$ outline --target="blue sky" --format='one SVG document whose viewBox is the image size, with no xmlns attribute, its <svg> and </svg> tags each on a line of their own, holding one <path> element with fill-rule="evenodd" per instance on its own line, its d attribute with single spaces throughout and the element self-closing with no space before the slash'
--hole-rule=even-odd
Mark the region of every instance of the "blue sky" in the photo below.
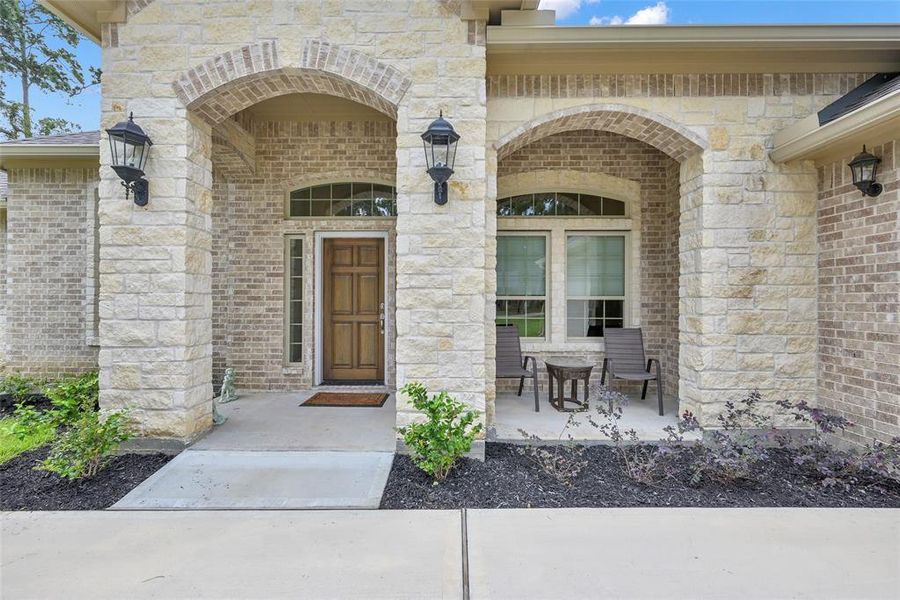
<svg viewBox="0 0 900 600">
<path fill-rule="evenodd" d="M 557 23 L 562 25 L 659 24 L 749 24 L 852 23 L 900 23 L 900 1 L 894 0 L 652 0 L 542 0 L 541 8 L 554 8 L 557 12 Z M 96 86 L 71 99 L 59 94 L 45 94 L 32 87 L 32 98 L 36 118 L 47 116 L 62 117 L 79 124 L 83 130 L 98 129 L 99 123 L 100 89 Z M 79 46 L 77 53 L 84 66 L 100 64 L 100 48 L 85 39 Z M 18 82 L 5 76 L 7 94 L 14 99 L 21 99 Z"/>
<path fill-rule="evenodd" d="M 551 8 L 557 10 L 557 23 L 566 25 L 607 24 L 626 24 L 630 21 L 635 24 L 777 24 L 850 23 L 900 23 L 900 1 L 894 0 L 666 0 L 542 0 L 540 8 Z"/>
</svg>

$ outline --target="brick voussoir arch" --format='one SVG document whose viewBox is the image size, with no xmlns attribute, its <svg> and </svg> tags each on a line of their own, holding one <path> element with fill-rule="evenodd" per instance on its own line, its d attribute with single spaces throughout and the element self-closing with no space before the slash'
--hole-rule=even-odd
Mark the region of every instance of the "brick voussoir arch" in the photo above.
<svg viewBox="0 0 900 600">
<path fill-rule="evenodd" d="M 584 129 L 606 131 L 633 138 L 651 145 L 680 162 L 708 147 L 706 140 L 697 133 L 663 116 L 632 106 L 616 104 L 593 104 L 556 111 L 539 117 L 512 130 L 497 140 L 494 146 L 498 153 L 498 158 L 502 158 L 535 141 L 554 134 Z"/>
<path fill-rule="evenodd" d="M 397 107 L 411 85 L 411 79 L 398 69 L 357 50 L 336 45 L 320 40 L 307 40 L 303 43 L 298 65 L 282 66 L 275 41 L 265 41 L 248 45 L 217 55 L 183 73 L 173 84 L 174 92 L 187 108 L 194 111 L 212 123 L 219 123 L 237 112 L 266 99 L 290 93 L 316 93 L 341 97 L 368 106 L 393 118 L 397 116 Z"/>
</svg>

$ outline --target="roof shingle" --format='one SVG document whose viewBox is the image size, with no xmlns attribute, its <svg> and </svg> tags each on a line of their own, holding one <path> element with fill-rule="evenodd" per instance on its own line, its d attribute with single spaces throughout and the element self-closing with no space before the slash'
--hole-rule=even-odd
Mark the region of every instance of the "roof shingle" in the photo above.
<svg viewBox="0 0 900 600">
<path fill-rule="evenodd" d="M 95 130 L 50 136 L 44 136 L 13 140 L 5 141 L 1 145 L 88 145 L 99 144 L 100 138 L 100 134 L 99 130 Z"/>
</svg>

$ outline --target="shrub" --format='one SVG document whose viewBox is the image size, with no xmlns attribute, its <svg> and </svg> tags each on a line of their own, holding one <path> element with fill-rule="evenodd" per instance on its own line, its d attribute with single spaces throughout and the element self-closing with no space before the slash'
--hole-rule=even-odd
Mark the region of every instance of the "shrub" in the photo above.
<svg viewBox="0 0 900 600">
<path fill-rule="evenodd" d="M 736 403 L 731 401 L 725 402 L 725 409 L 717 418 L 720 427 L 706 432 L 704 443 L 696 445 L 692 467 L 691 483 L 696 484 L 705 478 L 725 483 L 751 479 L 753 471 L 757 464 L 769 458 L 766 446 L 771 437 L 771 423 L 769 418 L 757 412 L 757 407 L 761 399 L 760 393 L 756 389 L 747 396 Z M 684 431 L 699 429 L 696 419 L 691 416 L 682 420 L 679 427 Z"/>
<path fill-rule="evenodd" d="M 545 474 L 566 486 L 570 487 L 581 472 L 588 464 L 584 457 L 585 449 L 583 445 L 575 445 L 573 437 L 568 429 L 580 426 L 574 414 L 570 414 L 557 439 L 559 443 L 565 435 L 568 440 L 568 444 L 557 443 L 552 445 L 545 445 L 531 444 L 516 448 L 517 452 L 533 461 Z M 522 429 L 519 429 L 520 434 L 526 439 L 532 442 L 542 442 L 541 438 Z"/>
<path fill-rule="evenodd" d="M 96 411 L 98 407 L 99 391 L 98 376 L 96 372 L 90 372 L 79 376 L 67 377 L 50 384 L 44 389 L 44 393 L 49 399 L 53 407 L 51 411 L 51 418 L 59 425 L 67 424 L 76 421 L 83 413 Z"/>
<path fill-rule="evenodd" d="M 853 423 L 842 416 L 830 413 L 820 408 L 810 406 L 804 401 L 794 403 L 784 400 L 776 403 L 781 407 L 790 411 L 796 421 L 813 427 L 811 433 L 802 439 L 780 434 L 776 438 L 781 447 L 792 453 L 794 463 L 807 469 L 821 480 L 822 485 L 828 487 L 841 486 L 847 489 L 859 483 L 860 477 L 864 471 L 894 479 L 900 479 L 900 438 L 893 438 L 888 444 L 875 440 L 858 452 L 839 449 L 828 442 L 828 436 L 837 434 L 853 427 Z"/>
<path fill-rule="evenodd" d="M 41 388 L 42 383 L 40 380 L 26 376 L 15 374 L 10 374 L 0 378 L 0 394 L 9 396 L 12 400 L 13 404 L 20 404 L 26 401 L 32 395 L 38 392 Z"/>
<path fill-rule="evenodd" d="M 95 476 L 107 463 L 120 444 L 130 438 L 129 426 L 124 412 L 112 413 L 103 418 L 94 409 L 82 410 L 80 416 L 53 441 L 48 456 L 37 468 L 55 473 L 68 479 L 76 479 Z"/>
<path fill-rule="evenodd" d="M 664 428 L 666 434 L 665 445 L 643 444 L 634 428 L 621 430 L 619 426 L 627 400 L 626 396 L 602 386 L 594 385 L 590 394 L 598 399 L 596 411 L 601 421 L 590 418 L 589 423 L 611 440 L 616 452 L 620 458 L 627 477 L 645 485 L 654 485 L 668 478 L 675 476 L 679 470 L 679 458 L 682 452 L 683 432 L 671 425 Z M 690 416 L 690 412 L 685 414 L 686 418 Z"/>
<path fill-rule="evenodd" d="M 460 457 L 470 451 L 472 443 L 477 435 L 482 431 L 482 425 L 476 422 L 477 413 L 473 411 L 466 411 L 467 406 L 443 392 L 429 396 L 425 387 L 419 383 L 409 383 L 399 390 L 409 396 L 414 407 L 426 415 L 426 420 L 398 428 L 398 432 L 402 435 L 406 446 L 410 449 L 413 462 L 437 482 L 444 480 Z"/>
<path fill-rule="evenodd" d="M 99 395 L 98 375 L 94 371 L 78 376 L 69 377 L 46 385 L 43 391 L 45 395 L 51 402 L 52 409 L 41 411 L 22 401 L 17 404 L 14 415 L 16 420 L 13 430 L 14 434 L 23 439 L 49 427 L 53 429 L 71 424 L 78 420 L 83 413 L 96 411 Z"/>
</svg>

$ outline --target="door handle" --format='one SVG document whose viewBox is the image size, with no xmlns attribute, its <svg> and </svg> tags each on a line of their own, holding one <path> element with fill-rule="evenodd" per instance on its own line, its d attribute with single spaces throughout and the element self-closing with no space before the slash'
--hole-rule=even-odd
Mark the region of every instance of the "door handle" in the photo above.
<svg viewBox="0 0 900 600">
<path fill-rule="evenodd" d="M 380 330 L 381 335 L 384 335 L 385 331 L 385 304 L 382 302 L 379 307 L 380 312 L 379 316 Z"/>
</svg>

